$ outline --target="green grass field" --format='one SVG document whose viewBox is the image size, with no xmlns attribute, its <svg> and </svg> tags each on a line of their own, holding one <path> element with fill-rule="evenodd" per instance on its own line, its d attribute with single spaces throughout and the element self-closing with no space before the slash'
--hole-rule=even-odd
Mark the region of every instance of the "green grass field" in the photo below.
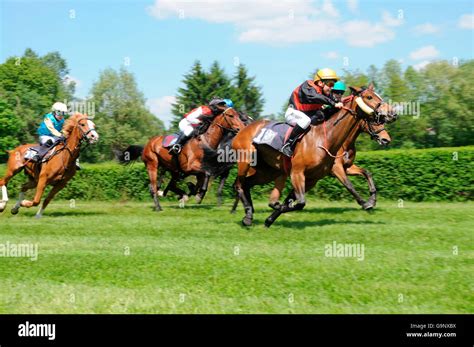
<svg viewBox="0 0 474 347">
<path fill-rule="evenodd" d="M 264 202 L 257 203 L 255 226 L 248 229 L 241 227 L 242 209 L 235 215 L 229 215 L 229 205 L 217 208 L 209 197 L 206 204 L 198 206 L 191 203 L 181 210 L 174 201 L 164 202 L 165 211 L 158 213 L 151 211 L 152 202 L 76 202 L 75 208 L 71 208 L 68 201 L 53 201 L 40 221 L 34 218 L 35 209 L 21 210 L 19 215 L 12 216 L 7 209 L 0 217 L 0 243 L 37 243 L 39 248 L 38 261 L 22 258 L 0 258 L 0 313 L 474 313 L 474 269 L 473 218 L 474 203 L 406 203 L 399 209 L 396 202 L 382 201 L 372 214 L 360 210 L 355 203 L 310 201 L 304 211 L 283 215 L 270 230 L 263 227 L 263 222 L 269 211 Z M 364 245 L 364 261 L 349 257 L 333 258 L 325 256 L 325 244 L 340 243 L 355 243 Z"/>
</svg>

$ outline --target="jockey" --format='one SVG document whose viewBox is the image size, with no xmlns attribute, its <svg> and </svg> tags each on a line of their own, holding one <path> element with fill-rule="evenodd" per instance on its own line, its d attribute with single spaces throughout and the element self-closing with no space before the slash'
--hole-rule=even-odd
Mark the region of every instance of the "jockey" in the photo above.
<svg viewBox="0 0 474 347">
<path fill-rule="evenodd" d="M 328 105 L 324 105 L 321 109 L 316 111 L 315 115 L 311 119 L 311 124 L 314 125 L 326 119 L 327 119 L 338 111 L 338 109 Z M 337 81 L 331 91 L 330 97 L 335 103 L 342 102 L 343 93 L 344 94 L 346 89 L 346 85 L 341 81 Z"/>
<path fill-rule="evenodd" d="M 218 97 L 214 97 L 209 103 L 208 105 L 203 105 L 192 110 L 184 115 L 183 119 L 179 123 L 180 133 L 175 143 L 168 152 L 178 154 L 186 142 L 188 140 L 193 136 L 195 128 L 200 125 L 203 119 L 208 118 L 213 118 L 217 115 L 223 111 L 223 109 L 233 107 L 233 102 L 229 99 L 223 99 Z"/>
<path fill-rule="evenodd" d="M 299 136 L 305 133 L 312 121 L 320 121 L 320 113 L 316 112 L 322 109 L 324 105 L 339 108 L 343 106 L 341 102 L 335 102 L 331 97 L 331 89 L 339 79 L 335 71 L 329 68 L 325 68 L 318 71 L 315 75 L 313 81 L 309 80 L 304 82 L 293 91 L 289 101 L 289 106 L 285 114 L 286 122 L 294 127 L 288 139 L 280 151 L 290 158 L 293 154 L 293 146 Z"/>
<path fill-rule="evenodd" d="M 40 125 L 38 129 L 39 140 L 41 146 L 49 147 L 56 143 L 59 139 L 63 137 L 61 131 L 65 121 L 64 116 L 68 113 L 67 106 L 63 103 L 57 102 L 52 105 L 52 112 L 45 115 L 43 121 Z"/>
<path fill-rule="evenodd" d="M 342 97 L 346 90 L 346 85 L 341 81 L 337 81 L 332 89 L 331 94 L 332 98 L 337 102 L 341 102 L 342 101 Z"/>
<path fill-rule="evenodd" d="M 52 107 L 52 112 L 45 115 L 42 122 L 39 127 L 37 132 L 39 136 L 40 145 L 46 148 L 49 148 L 55 145 L 59 142 L 64 140 L 63 134 L 61 133 L 65 120 L 64 118 L 68 113 L 67 105 L 60 102 L 55 102 Z M 76 168 L 80 171 L 79 161 L 77 158 L 76 163 Z M 40 157 L 43 157 L 47 152 L 46 150 Z"/>
</svg>

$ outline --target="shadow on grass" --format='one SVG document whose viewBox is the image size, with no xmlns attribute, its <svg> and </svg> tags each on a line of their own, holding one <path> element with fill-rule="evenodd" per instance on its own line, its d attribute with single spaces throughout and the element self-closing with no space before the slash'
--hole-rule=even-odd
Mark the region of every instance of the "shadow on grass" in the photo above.
<svg viewBox="0 0 474 347">
<path fill-rule="evenodd" d="M 79 216 L 88 216 L 101 215 L 105 215 L 110 214 L 104 211 L 88 211 L 71 209 L 70 211 L 50 211 L 46 210 L 43 215 L 43 217 L 48 217 Z M 34 213 L 29 213 L 27 214 L 33 216 L 37 213 L 36 212 L 35 210 Z M 27 215 L 26 212 L 25 215 Z"/>
<path fill-rule="evenodd" d="M 278 226 L 290 229 L 304 229 L 308 227 L 321 227 L 329 225 L 379 225 L 385 225 L 385 222 L 375 221 L 361 221 L 343 220 L 325 219 L 310 221 L 291 221 L 282 219 L 278 219 L 274 223 L 270 229 L 273 229 Z M 253 226 L 249 228 L 263 226 L 264 226 L 264 220 L 254 220 Z M 242 225 L 241 220 L 234 222 L 239 225 L 243 228 L 248 228 Z M 225 222 L 214 221 L 217 223 L 223 223 Z"/>
</svg>

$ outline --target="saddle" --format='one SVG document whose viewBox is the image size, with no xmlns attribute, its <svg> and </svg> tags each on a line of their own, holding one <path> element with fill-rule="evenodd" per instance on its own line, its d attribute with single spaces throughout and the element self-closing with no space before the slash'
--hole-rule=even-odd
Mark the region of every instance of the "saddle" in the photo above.
<svg viewBox="0 0 474 347">
<path fill-rule="evenodd" d="M 28 148 L 28 149 L 25 154 L 24 159 L 35 163 L 43 163 L 49 160 L 56 152 L 56 148 L 59 143 L 61 143 L 62 142 L 58 141 L 51 146 L 49 146 L 39 145 Z"/>
</svg>

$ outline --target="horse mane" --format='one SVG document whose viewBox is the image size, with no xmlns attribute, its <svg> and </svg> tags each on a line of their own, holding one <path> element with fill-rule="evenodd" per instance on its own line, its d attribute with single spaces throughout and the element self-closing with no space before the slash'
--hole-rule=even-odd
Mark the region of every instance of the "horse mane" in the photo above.
<svg viewBox="0 0 474 347">
<path fill-rule="evenodd" d="M 62 131 L 65 137 L 68 138 L 72 132 L 74 128 L 77 124 L 80 119 L 84 117 L 86 117 L 88 116 L 80 113 L 75 112 L 77 113 L 75 113 L 65 121 L 65 124 Z"/>
</svg>

